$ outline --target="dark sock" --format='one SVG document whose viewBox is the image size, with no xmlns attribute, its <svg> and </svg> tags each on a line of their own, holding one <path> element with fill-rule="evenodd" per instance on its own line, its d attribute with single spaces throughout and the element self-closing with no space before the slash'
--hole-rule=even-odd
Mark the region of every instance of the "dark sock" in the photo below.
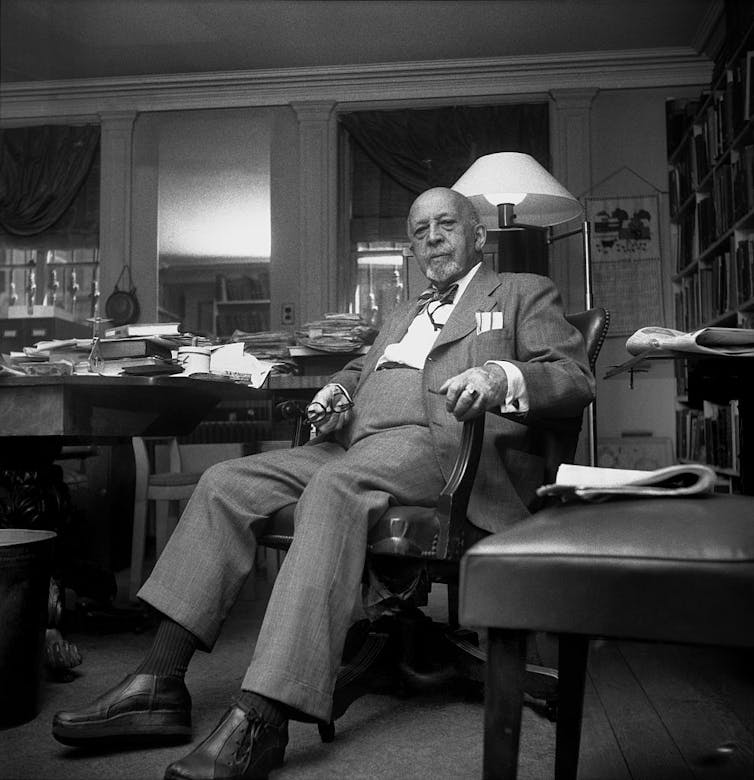
<svg viewBox="0 0 754 780">
<path fill-rule="evenodd" d="M 242 707 L 248 709 L 253 709 L 266 721 L 274 726 L 279 726 L 288 720 L 287 709 L 286 705 L 251 691 L 241 690 L 238 700 Z"/>
<path fill-rule="evenodd" d="M 189 663 L 199 643 L 197 637 L 177 623 L 166 617 L 159 624 L 152 647 L 140 665 L 135 671 L 136 674 L 151 674 L 159 676 L 172 676 L 184 678 Z"/>
</svg>

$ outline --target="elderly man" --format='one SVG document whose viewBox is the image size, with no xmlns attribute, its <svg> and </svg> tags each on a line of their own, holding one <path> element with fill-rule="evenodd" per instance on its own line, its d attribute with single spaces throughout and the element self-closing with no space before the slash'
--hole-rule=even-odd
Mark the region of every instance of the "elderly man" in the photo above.
<svg viewBox="0 0 754 780">
<path fill-rule="evenodd" d="M 335 680 L 362 573 L 368 529 L 392 503 L 432 506 L 446 479 L 460 440 L 462 421 L 491 410 L 482 457 L 469 510 L 470 520 L 493 532 L 528 516 L 527 505 L 542 477 L 542 462 L 528 451 L 529 422 L 577 416 L 594 395 L 581 335 L 564 319 L 559 294 L 547 278 L 524 274 L 498 274 L 481 263 L 486 232 L 469 200 L 451 190 L 436 187 L 420 195 L 409 210 L 408 231 L 414 257 L 432 286 L 421 299 L 394 312 L 367 355 L 350 363 L 316 394 L 312 408 L 319 434 L 310 445 L 220 463 L 205 472 L 170 541 L 139 596 L 164 616 L 147 657 L 135 671 L 88 707 L 55 715 L 52 734 L 61 742 L 82 746 L 190 734 L 190 698 L 183 679 L 194 649 L 210 650 L 255 558 L 255 537 L 272 513 L 296 501 L 295 538 L 277 578 L 254 651 L 238 695 L 213 732 L 188 755 L 167 767 L 166 778 L 261 778 L 283 761 L 289 718 L 329 719 Z"/>
</svg>

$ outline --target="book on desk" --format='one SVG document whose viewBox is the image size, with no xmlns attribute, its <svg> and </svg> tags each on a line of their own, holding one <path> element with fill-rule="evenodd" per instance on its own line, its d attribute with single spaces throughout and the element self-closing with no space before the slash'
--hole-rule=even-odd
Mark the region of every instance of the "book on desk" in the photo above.
<svg viewBox="0 0 754 780">
<path fill-rule="evenodd" d="M 117 326 L 106 330 L 104 336 L 107 338 L 141 337 L 160 336 L 176 336 L 181 335 L 181 328 L 179 322 L 164 322 L 160 323 L 135 323 Z"/>
<path fill-rule="evenodd" d="M 173 350 L 173 344 L 158 337 L 146 337 L 142 338 L 117 338 L 111 339 L 107 338 L 99 340 L 99 350 L 103 360 L 110 360 L 141 357 L 152 357 L 171 358 Z"/>
</svg>

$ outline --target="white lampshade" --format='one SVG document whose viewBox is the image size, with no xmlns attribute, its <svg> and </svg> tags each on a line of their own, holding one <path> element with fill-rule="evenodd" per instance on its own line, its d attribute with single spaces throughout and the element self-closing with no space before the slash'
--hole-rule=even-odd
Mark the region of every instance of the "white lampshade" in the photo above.
<svg viewBox="0 0 754 780">
<path fill-rule="evenodd" d="M 516 152 L 500 152 L 479 157 L 453 186 L 453 189 L 468 197 L 476 207 L 481 219 L 489 229 L 499 228 L 498 204 L 513 203 L 516 223 L 544 227 L 563 223 L 583 215 L 583 208 L 580 202 L 559 183 L 555 178 L 530 155 Z"/>
</svg>

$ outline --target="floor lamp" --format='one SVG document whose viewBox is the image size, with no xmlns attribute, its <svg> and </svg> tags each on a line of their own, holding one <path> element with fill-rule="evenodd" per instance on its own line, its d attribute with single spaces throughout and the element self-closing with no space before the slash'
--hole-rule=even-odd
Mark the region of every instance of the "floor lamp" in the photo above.
<svg viewBox="0 0 754 780">
<path fill-rule="evenodd" d="M 582 234 L 584 263 L 584 301 L 586 310 L 593 307 L 589 221 L 583 221 L 581 228 L 555 234 L 552 227 L 585 216 L 582 204 L 530 155 L 517 152 L 500 152 L 479 157 L 453 186 L 453 189 L 468 197 L 477 209 L 480 218 L 488 229 L 499 231 L 500 238 L 505 231 L 522 230 L 531 227 L 548 230 L 547 244 L 578 234 Z M 596 465 L 596 407 L 591 403 L 587 416 L 588 453 L 590 465 Z"/>
</svg>

